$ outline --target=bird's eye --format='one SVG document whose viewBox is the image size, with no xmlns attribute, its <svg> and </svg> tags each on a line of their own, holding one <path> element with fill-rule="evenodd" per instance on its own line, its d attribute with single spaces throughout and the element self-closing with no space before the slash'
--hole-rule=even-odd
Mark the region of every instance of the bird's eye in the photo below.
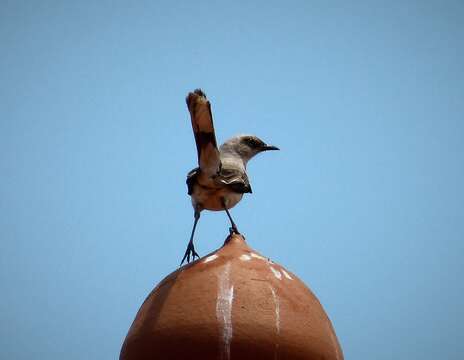
<svg viewBox="0 0 464 360">
<path fill-rule="evenodd" d="M 258 140 L 257 142 L 256 139 L 252 138 L 247 138 L 246 141 L 247 145 L 251 147 L 252 148 L 260 147 L 259 146 Z"/>
</svg>

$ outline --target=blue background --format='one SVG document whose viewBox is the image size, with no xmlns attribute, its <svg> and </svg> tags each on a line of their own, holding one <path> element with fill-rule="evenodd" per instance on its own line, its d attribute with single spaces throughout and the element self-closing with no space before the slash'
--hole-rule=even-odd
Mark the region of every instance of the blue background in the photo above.
<svg viewBox="0 0 464 360">
<path fill-rule="evenodd" d="M 238 133 L 254 133 L 283 150 L 264 154 L 248 164 L 254 192 L 231 211 L 252 247 L 298 274 L 318 296 L 332 320 L 347 359 L 462 359 L 463 351 L 464 166 L 464 6 L 462 1 L 321 2 L 226 2 L 2 1 L 0 8 L 0 359 L 115 359 L 136 312 L 146 295 L 160 279 L 176 268 L 184 252 L 194 216 L 186 191 L 185 174 L 196 165 L 196 151 L 184 97 L 189 90 L 202 86 L 212 103 L 219 143 Z M 204 255 L 221 245 L 229 228 L 225 213 L 204 212 L 196 236 L 197 250 Z"/>
</svg>

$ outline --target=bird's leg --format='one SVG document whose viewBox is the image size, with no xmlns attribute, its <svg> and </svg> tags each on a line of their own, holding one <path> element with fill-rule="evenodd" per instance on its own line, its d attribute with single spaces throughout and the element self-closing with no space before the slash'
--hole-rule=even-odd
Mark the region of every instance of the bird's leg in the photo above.
<svg viewBox="0 0 464 360">
<path fill-rule="evenodd" d="M 196 227 L 197 224 L 200 217 L 200 211 L 197 209 L 195 209 L 194 218 L 194 222 L 192 231 L 190 239 L 185 253 L 180 265 L 182 265 L 187 258 L 187 263 L 191 262 L 190 261 L 190 257 L 192 256 L 192 261 L 194 261 L 196 257 L 200 257 L 196 251 L 195 250 L 193 242 L 194 235 Z"/>
<path fill-rule="evenodd" d="M 222 198 L 222 204 L 227 215 L 231 223 L 231 226 L 230 231 L 232 235 L 232 233 L 239 234 L 240 234 L 237 227 L 230 214 L 226 205 L 226 201 L 225 198 Z"/>
</svg>

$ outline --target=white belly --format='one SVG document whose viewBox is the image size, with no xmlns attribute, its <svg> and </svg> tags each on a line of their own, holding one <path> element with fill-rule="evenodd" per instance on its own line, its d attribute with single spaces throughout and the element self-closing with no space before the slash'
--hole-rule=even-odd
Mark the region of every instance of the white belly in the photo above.
<svg viewBox="0 0 464 360">
<path fill-rule="evenodd" d="M 201 209 L 205 209 L 213 211 L 219 211 L 224 210 L 222 200 L 223 198 L 228 209 L 229 209 L 235 206 L 242 198 L 244 194 L 233 192 L 226 188 L 215 189 L 205 188 L 195 184 L 193 192 L 191 196 L 192 200 L 192 203 L 195 208 L 197 206 Z"/>
</svg>

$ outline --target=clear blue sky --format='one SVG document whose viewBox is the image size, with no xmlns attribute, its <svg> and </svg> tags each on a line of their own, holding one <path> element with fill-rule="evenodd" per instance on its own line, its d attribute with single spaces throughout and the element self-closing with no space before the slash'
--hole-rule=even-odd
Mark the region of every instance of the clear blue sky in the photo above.
<svg viewBox="0 0 464 360">
<path fill-rule="evenodd" d="M 251 246 L 299 275 L 315 291 L 332 320 L 347 359 L 463 359 L 464 165 L 464 6 L 462 1 L 328 2 L 226 2 L 2 1 L 0 7 L 0 359 L 116 359 L 129 326 L 144 298 L 160 279 L 176 268 L 184 252 L 194 217 L 184 180 L 187 172 L 196 165 L 196 151 L 184 99 L 188 91 L 202 86 L 212 102 L 218 141 L 238 133 L 254 133 L 283 150 L 262 155 L 248 164 L 253 191 L 231 212 Z M 196 237 L 197 250 L 204 255 L 221 245 L 229 226 L 224 213 L 203 213 Z"/>
</svg>

